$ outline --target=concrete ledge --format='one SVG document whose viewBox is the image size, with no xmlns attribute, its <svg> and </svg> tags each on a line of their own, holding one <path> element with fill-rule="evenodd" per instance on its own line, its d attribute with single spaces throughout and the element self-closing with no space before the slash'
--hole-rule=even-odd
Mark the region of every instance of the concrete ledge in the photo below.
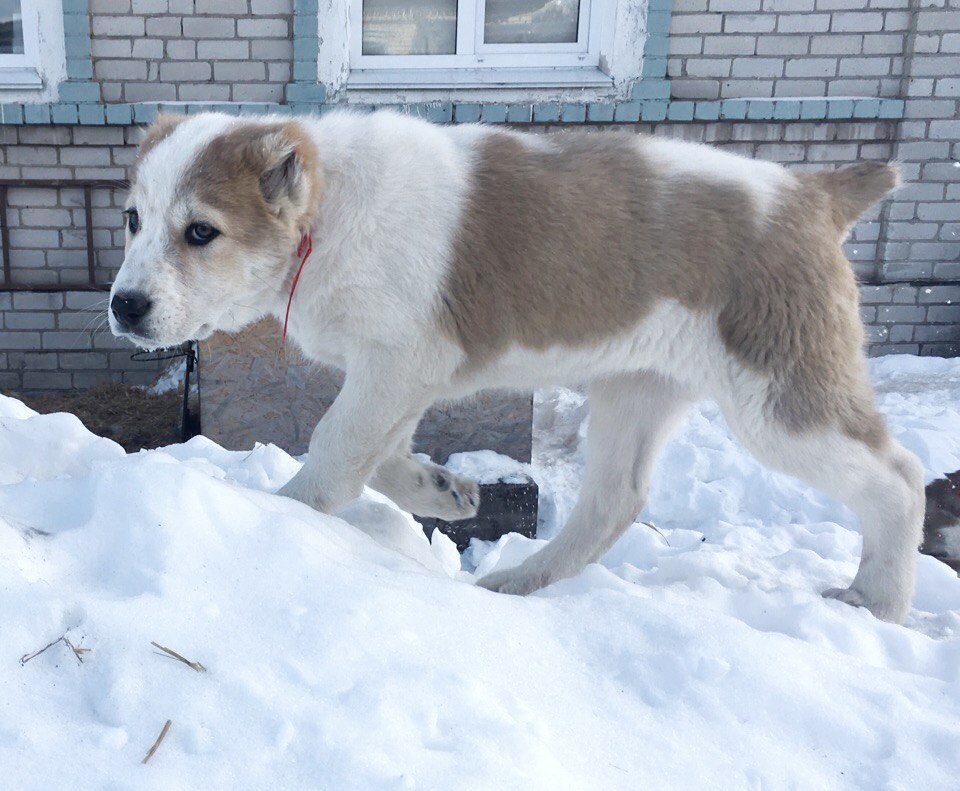
<svg viewBox="0 0 960 791">
<path fill-rule="evenodd" d="M 0 104 L 0 125 L 122 125 L 151 122 L 160 111 L 188 113 L 216 111 L 232 114 L 323 114 L 340 106 L 368 110 L 387 108 L 441 122 L 536 123 L 592 124 L 615 122 L 661 121 L 668 119 L 673 122 L 736 120 L 788 122 L 900 119 L 904 117 L 905 103 L 902 99 L 850 98 L 736 99 L 713 101 L 669 100 L 637 97 L 628 101 L 605 103 L 566 104 L 549 103 L 520 105 L 443 102 L 381 105 L 358 108 L 354 105 L 329 105 L 315 99 L 284 104 L 260 103 L 166 103 L 104 104 L 98 103 Z M 663 93 L 661 88 L 654 86 L 638 93 Z"/>
</svg>

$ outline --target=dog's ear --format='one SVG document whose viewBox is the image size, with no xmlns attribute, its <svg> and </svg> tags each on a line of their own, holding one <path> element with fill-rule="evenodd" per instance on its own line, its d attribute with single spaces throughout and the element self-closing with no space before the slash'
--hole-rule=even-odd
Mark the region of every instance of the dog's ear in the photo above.
<svg viewBox="0 0 960 791">
<path fill-rule="evenodd" d="M 276 214 L 290 213 L 298 219 L 315 213 L 322 180 L 322 173 L 315 146 L 301 126 L 295 122 L 291 122 L 265 130 L 257 145 L 259 164 L 259 186 L 264 199 Z"/>
<path fill-rule="evenodd" d="M 280 158 L 279 162 L 272 162 L 266 170 L 260 175 L 260 189 L 267 203 L 274 203 L 282 198 L 294 199 L 299 188 L 302 177 L 295 149 L 287 151 L 282 148 L 277 152 Z"/>
</svg>

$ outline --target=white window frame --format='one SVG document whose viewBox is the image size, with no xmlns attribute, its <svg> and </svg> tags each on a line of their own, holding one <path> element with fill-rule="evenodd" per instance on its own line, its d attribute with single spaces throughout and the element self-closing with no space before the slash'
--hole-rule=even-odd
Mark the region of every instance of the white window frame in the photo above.
<svg viewBox="0 0 960 791">
<path fill-rule="evenodd" d="M 39 10 L 36 0 L 20 0 L 22 29 L 24 52 L 15 54 L 0 53 L 0 88 L 10 88 L 14 89 L 42 87 L 42 82 L 39 70 Z"/>
<path fill-rule="evenodd" d="M 533 43 L 487 44 L 483 42 L 486 0 L 458 0 L 456 54 L 432 55 L 364 55 L 362 51 L 362 21 L 363 0 L 349 0 L 349 47 L 350 69 L 347 85 L 352 88 L 380 88 L 403 87 L 438 88 L 454 86 L 500 87 L 511 86 L 609 86 L 613 80 L 601 68 L 604 36 L 612 26 L 610 0 L 580 0 L 577 41 L 570 43 Z"/>
</svg>

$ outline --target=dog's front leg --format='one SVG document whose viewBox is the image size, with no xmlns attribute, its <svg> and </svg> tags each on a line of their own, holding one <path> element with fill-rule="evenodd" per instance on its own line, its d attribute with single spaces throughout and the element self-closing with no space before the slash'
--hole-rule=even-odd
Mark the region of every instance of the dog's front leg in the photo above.
<svg viewBox="0 0 960 791">
<path fill-rule="evenodd" d="M 388 358 L 371 358 L 349 369 L 342 391 L 312 433 L 307 460 L 301 469 L 278 493 L 303 502 L 325 513 L 335 512 L 359 496 L 366 482 L 381 463 L 392 454 L 400 441 L 409 434 L 432 399 L 429 387 L 418 381 L 411 381 L 410 370 L 416 370 L 411 364 Z"/>
</svg>

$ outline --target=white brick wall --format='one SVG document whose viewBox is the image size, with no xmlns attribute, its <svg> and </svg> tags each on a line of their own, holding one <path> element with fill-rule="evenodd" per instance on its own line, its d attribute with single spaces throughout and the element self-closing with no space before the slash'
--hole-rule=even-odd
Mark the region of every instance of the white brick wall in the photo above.
<svg viewBox="0 0 960 791">
<path fill-rule="evenodd" d="M 132 350 L 129 345 L 114 338 L 101 328 L 106 302 L 106 294 L 89 292 L 47 293 L 0 293 L 0 365 L 0 389 L 8 391 L 84 388 L 103 382 L 114 381 L 137 385 L 153 383 L 165 364 L 157 361 L 135 361 L 130 359 Z"/>
<path fill-rule="evenodd" d="M 909 0 L 881 0 L 880 4 L 869 0 L 674 0 L 668 69 L 675 98 L 698 99 L 855 95 L 897 97 L 903 68 L 902 54 L 909 25 Z"/>
<path fill-rule="evenodd" d="M 170 101 L 215 101 L 282 102 L 285 86 L 290 80 L 292 56 L 292 0 L 90 0 L 94 75 L 101 84 L 103 99 L 109 102 Z"/>
<path fill-rule="evenodd" d="M 103 327 L 106 294 L 77 292 L 68 294 L 0 293 L 0 388 L 33 389 L 88 386 L 94 382 L 120 380 L 138 384 L 155 375 L 160 364 L 132 362 L 128 345 L 113 339 Z M 960 197 L 957 169 L 947 160 L 924 161 L 932 155 L 944 156 L 956 145 L 957 120 L 908 121 L 908 132 L 930 138 L 912 140 L 901 145 L 901 155 L 919 160 L 906 165 L 913 179 L 889 207 L 885 220 L 878 211 L 856 226 L 846 252 L 862 280 L 915 281 L 921 276 L 957 277 L 955 241 L 960 223 L 957 213 Z M 798 169 L 827 167 L 868 159 L 887 160 L 894 154 L 895 121 L 864 123 L 700 123 L 645 125 L 627 128 L 707 142 L 752 157 L 778 161 Z M 85 238 L 78 190 L 11 189 L 9 216 L 15 282 L 82 283 L 86 278 Z M 956 353 L 960 350 L 960 285 L 891 283 L 863 288 L 863 315 L 873 352 Z M 124 171 L 134 154 L 135 128 L 3 126 L 4 144 L 0 149 L 0 178 L 18 178 L 26 171 L 43 178 L 62 173 L 68 178 L 79 172 Z M 94 190 L 98 278 L 108 283 L 122 260 L 122 190 Z M 932 167 L 927 179 L 914 179 L 916 173 Z M 935 81 L 926 90 L 936 92 Z"/>
<path fill-rule="evenodd" d="M 853 161 L 858 158 L 892 157 L 902 161 L 907 183 L 887 209 L 886 222 L 876 243 L 882 265 L 871 276 L 889 280 L 960 279 L 960 204 L 958 197 L 960 138 L 960 0 L 931 0 L 920 5 L 913 23 L 908 0 L 674 0 L 668 67 L 673 97 L 683 99 L 707 99 L 750 97 L 828 96 L 906 97 L 906 121 L 892 128 L 888 139 L 895 141 L 888 152 L 819 149 L 810 153 L 808 161 Z M 796 127 L 803 135 L 806 125 Z"/>
<path fill-rule="evenodd" d="M 907 0 L 674 0 L 668 69 L 676 99 L 851 95 L 907 98 L 903 122 L 846 123 L 750 122 L 681 123 L 633 128 L 708 142 L 754 157 L 782 162 L 797 168 L 829 167 L 865 160 L 899 159 L 907 181 L 892 201 L 857 225 L 846 251 L 859 277 L 873 285 L 862 287 L 862 311 L 873 353 L 897 351 L 930 354 L 960 354 L 960 225 L 960 0 L 925 0 L 912 25 Z M 106 101 L 280 101 L 291 73 L 292 0 L 91 0 L 95 74 Z M 110 379 L 140 383 L 154 375 L 160 364 L 130 362 L 130 350 L 101 329 L 106 294 L 77 292 L 58 294 L 0 292 L 0 386 L 5 389 L 79 387 Z M 131 127 L 0 126 L 0 178 L 125 179 L 134 154 L 137 131 Z M 54 285 L 86 282 L 87 270 L 80 191 L 10 189 L 8 217 L 14 281 Z M 97 189 L 92 195 L 99 282 L 109 282 L 122 261 L 121 190 Z"/>
<path fill-rule="evenodd" d="M 13 282 L 46 285 L 87 283 L 86 225 L 82 190 L 78 188 L 50 189 L 12 187 L 8 191 L 7 223 L 10 230 L 10 253 Z M 115 127 L 82 127 L 0 126 L 3 144 L 0 148 L 0 179 L 93 179 L 124 180 L 134 155 L 135 130 Z M 109 283 L 122 261 L 123 234 L 121 210 L 124 198 L 123 190 L 97 186 L 91 192 L 95 260 L 101 282 Z"/>
</svg>

